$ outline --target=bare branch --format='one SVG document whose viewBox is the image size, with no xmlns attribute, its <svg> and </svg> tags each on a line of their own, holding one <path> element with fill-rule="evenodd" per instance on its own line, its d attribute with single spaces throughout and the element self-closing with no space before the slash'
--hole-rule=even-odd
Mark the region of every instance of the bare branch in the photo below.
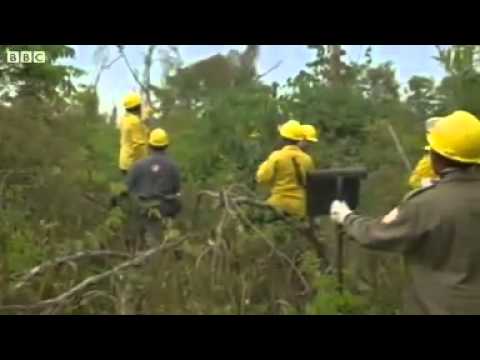
<svg viewBox="0 0 480 360">
<path fill-rule="evenodd" d="M 274 208 L 264 202 L 258 201 L 244 196 L 240 196 L 235 198 L 229 199 L 233 202 L 239 205 L 248 205 L 259 208 L 272 211 L 273 212 L 283 219 L 288 219 L 284 215 L 279 212 Z M 205 196 L 212 197 L 212 198 L 221 199 L 221 195 L 217 192 L 205 190 L 206 191 L 200 191 L 197 195 L 197 203 L 199 207 L 201 199 Z"/>
<path fill-rule="evenodd" d="M 295 272 L 302 283 L 304 287 L 304 293 L 308 293 L 311 290 L 309 285 L 299 269 L 295 265 L 291 259 L 285 254 L 282 251 L 278 250 L 268 237 L 253 224 L 239 207 L 235 203 L 236 210 L 240 216 L 240 219 L 260 236 L 270 247 L 273 252 L 279 257 L 284 260 L 290 265 L 291 269 Z"/>
<path fill-rule="evenodd" d="M 152 87 L 150 84 L 150 75 L 145 76 L 147 69 L 150 74 L 150 69 L 152 62 L 153 53 L 156 45 L 151 45 L 148 50 L 145 59 L 145 65 L 149 68 L 144 70 L 144 75 L 147 79 L 148 83 L 145 83 L 141 81 L 131 65 L 124 51 L 124 47 L 120 45 L 117 45 L 117 48 L 120 54 L 120 56 L 124 61 L 129 70 L 137 84 L 140 86 L 141 90 L 146 96 L 148 105 L 154 110 L 158 111 L 158 109 L 153 106 L 151 99 L 151 93 Z"/>
<path fill-rule="evenodd" d="M 14 289 L 18 290 L 27 284 L 26 283 L 43 272 L 48 268 L 55 267 L 64 263 L 68 263 L 85 259 L 85 258 L 104 257 L 130 258 L 130 255 L 126 253 L 110 251 L 85 251 L 74 254 L 62 257 L 45 262 L 24 273 L 21 280 L 15 285 Z"/>
<path fill-rule="evenodd" d="M 109 63 L 103 63 L 100 67 L 99 72 L 98 72 L 94 82 L 94 88 L 97 88 L 99 82 L 102 74 L 105 70 L 107 70 L 112 66 L 119 60 L 121 59 L 121 56 L 119 56 L 113 60 Z"/>
<path fill-rule="evenodd" d="M 142 91 L 146 91 L 146 89 L 143 83 L 139 79 L 137 74 L 132 67 L 124 51 L 124 47 L 120 45 L 117 45 L 117 47 L 121 57 L 124 61 L 129 70 L 137 84 L 141 87 Z"/>
<path fill-rule="evenodd" d="M 282 61 L 280 61 L 264 73 L 263 74 L 259 74 L 256 78 L 256 80 L 258 80 L 263 77 L 267 75 L 278 68 L 282 63 Z"/>
<path fill-rule="evenodd" d="M 19 311 L 40 309 L 51 306 L 58 306 L 68 301 L 88 287 L 97 283 L 119 272 L 131 267 L 140 266 L 147 260 L 157 253 L 177 246 L 184 242 L 189 237 L 186 236 L 173 243 L 164 243 L 141 253 L 132 259 L 124 262 L 107 271 L 101 273 L 97 275 L 91 276 L 85 279 L 67 291 L 56 297 L 41 301 L 32 305 L 8 305 L 0 307 L 0 311 L 4 311 L 19 310 Z"/>
<path fill-rule="evenodd" d="M 288 256 L 276 248 L 275 246 L 265 234 L 249 220 L 240 207 L 240 205 L 244 204 L 272 211 L 280 217 L 284 221 L 301 230 L 305 230 L 304 228 L 296 225 L 294 221 L 285 216 L 269 205 L 246 197 L 239 197 L 228 199 L 226 192 L 217 193 L 212 191 L 201 191 L 197 196 L 197 203 L 199 203 L 199 199 L 204 196 L 207 196 L 220 199 L 225 207 L 229 204 L 233 205 L 234 211 L 238 216 L 237 217 L 246 225 L 257 233 L 269 246 L 274 254 L 286 261 L 297 275 L 304 287 L 304 293 L 310 292 L 310 286 L 293 262 Z"/>
<path fill-rule="evenodd" d="M 150 87 L 151 81 L 150 77 L 151 69 L 153 62 L 152 58 L 156 47 L 156 45 L 150 45 L 148 48 L 147 52 L 144 59 L 144 68 L 143 83 L 146 90 L 145 91 L 145 95 L 147 99 L 147 102 L 150 107 L 152 106 L 152 103 Z"/>
</svg>

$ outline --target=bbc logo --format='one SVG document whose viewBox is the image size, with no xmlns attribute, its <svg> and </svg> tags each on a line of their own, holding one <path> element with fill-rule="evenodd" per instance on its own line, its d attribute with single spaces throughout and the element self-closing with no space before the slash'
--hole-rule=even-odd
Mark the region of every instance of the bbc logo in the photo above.
<svg viewBox="0 0 480 360">
<path fill-rule="evenodd" d="M 6 54 L 7 52 L 7 63 L 13 63 L 17 64 L 22 63 L 46 63 L 46 51 L 12 51 L 7 48 Z"/>
</svg>

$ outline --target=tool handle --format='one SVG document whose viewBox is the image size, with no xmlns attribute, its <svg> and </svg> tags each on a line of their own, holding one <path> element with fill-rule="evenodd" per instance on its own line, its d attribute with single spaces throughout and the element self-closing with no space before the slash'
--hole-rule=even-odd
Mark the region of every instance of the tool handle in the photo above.
<svg viewBox="0 0 480 360">
<path fill-rule="evenodd" d="M 344 277 L 343 279 L 343 257 L 344 247 L 343 230 L 342 225 L 337 224 L 335 229 L 337 240 L 337 249 L 336 253 L 337 259 L 336 258 L 337 272 L 337 284 L 339 293 L 343 292 Z"/>
</svg>

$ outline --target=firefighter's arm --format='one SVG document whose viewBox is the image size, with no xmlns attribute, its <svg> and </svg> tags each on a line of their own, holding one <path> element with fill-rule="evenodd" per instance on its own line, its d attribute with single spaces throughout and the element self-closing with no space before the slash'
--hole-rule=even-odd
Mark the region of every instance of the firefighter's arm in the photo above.
<svg viewBox="0 0 480 360">
<path fill-rule="evenodd" d="M 419 245 L 426 232 L 420 224 L 418 210 L 415 206 L 405 204 L 394 209 L 382 218 L 378 219 L 373 219 L 366 217 L 353 214 L 348 215 L 344 222 L 344 227 L 348 235 L 349 235 L 362 246 L 375 250 L 381 250 L 402 253 L 406 253 Z"/>
<path fill-rule="evenodd" d="M 132 193 L 136 192 L 137 183 L 139 171 L 138 164 L 134 164 L 129 171 L 125 180 L 125 183 L 128 193 Z"/>
<path fill-rule="evenodd" d="M 257 171 L 256 175 L 256 179 L 258 183 L 263 184 L 267 184 L 271 182 L 274 176 L 275 164 L 275 158 L 273 154 L 269 156 L 269 158 L 260 165 Z"/>
<path fill-rule="evenodd" d="M 175 193 L 180 193 L 181 189 L 181 175 L 180 171 L 176 166 L 173 170 L 173 175 L 172 173 L 173 179 L 173 188 Z"/>
<path fill-rule="evenodd" d="M 307 172 L 314 170 L 315 165 L 313 160 L 312 157 L 308 156 L 307 159 L 305 169 L 306 173 Z"/>
</svg>

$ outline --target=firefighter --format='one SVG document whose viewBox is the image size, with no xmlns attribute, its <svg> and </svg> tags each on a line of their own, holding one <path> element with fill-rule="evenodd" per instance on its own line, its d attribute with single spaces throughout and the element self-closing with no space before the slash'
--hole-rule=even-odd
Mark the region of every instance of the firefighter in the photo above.
<svg viewBox="0 0 480 360">
<path fill-rule="evenodd" d="M 180 182 L 181 178 L 179 169 L 175 163 L 168 155 L 166 151 L 170 143 L 168 135 L 162 128 L 156 128 L 150 134 L 148 144 L 150 151 L 150 156 L 135 163 L 129 172 L 126 181 L 129 195 L 136 204 L 140 217 L 141 229 L 145 234 L 147 243 L 153 243 L 157 240 L 162 229 L 170 220 L 178 215 L 181 210 L 180 191 L 181 186 Z"/>
<path fill-rule="evenodd" d="M 458 111 L 438 120 L 427 135 L 427 140 L 431 150 L 430 154 L 433 170 L 440 178 L 438 182 L 413 192 L 398 206 L 381 219 L 372 219 L 352 213 L 346 203 L 336 200 L 331 204 L 331 217 L 333 221 L 343 225 L 348 235 L 363 246 L 370 249 L 396 252 L 403 254 L 408 280 L 405 295 L 403 312 L 407 314 L 480 314 L 480 170 L 480 121 L 473 115 L 464 111 Z"/>
<path fill-rule="evenodd" d="M 147 144 L 148 140 L 148 128 L 143 120 L 142 111 L 142 103 L 141 96 L 136 93 L 130 93 L 124 99 L 123 104 L 126 112 L 125 116 L 121 119 L 120 126 L 120 143 L 119 166 L 121 172 L 125 175 L 136 161 L 146 158 L 148 154 Z"/>
<path fill-rule="evenodd" d="M 431 162 L 429 152 L 430 148 L 427 145 L 424 150 L 425 150 L 425 155 L 420 159 L 411 175 L 409 179 L 409 184 L 412 189 L 417 189 L 421 187 L 427 186 L 434 182 L 438 180 L 438 176 L 434 173 Z M 435 117 L 427 120 L 425 124 L 427 134 L 439 118 Z"/>
<path fill-rule="evenodd" d="M 299 144 L 304 138 L 303 130 L 300 123 L 294 120 L 290 120 L 277 128 L 282 139 L 282 148 L 273 152 L 259 167 L 256 176 L 257 183 L 269 186 L 271 190 L 271 194 L 267 201 L 268 204 L 283 213 L 299 218 L 304 218 L 306 211 L 306 200 L 305 185 L 306 173 L 313 168 L 313 163 L 311 157 L 300 149 Z"/>
</svg>

